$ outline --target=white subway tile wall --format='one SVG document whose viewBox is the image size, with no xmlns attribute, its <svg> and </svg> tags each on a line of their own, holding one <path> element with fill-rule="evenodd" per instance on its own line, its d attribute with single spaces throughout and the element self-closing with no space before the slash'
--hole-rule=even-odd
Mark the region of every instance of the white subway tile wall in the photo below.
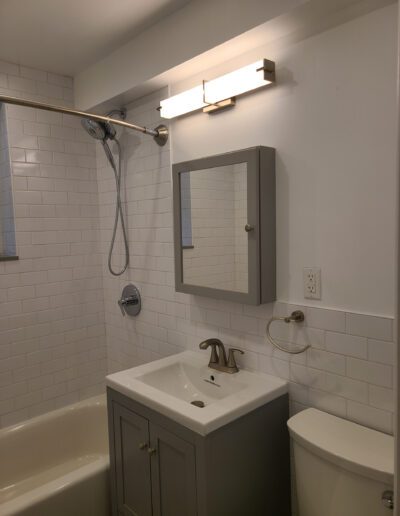
<svg viewBox="0 0 400 516">
<path fill-rule="evenodd" d="M 98 249 L 99 236 L 98 195 L 96 174 L 95 145 L 80 126 L 79 119 L 60 114 L 7 105 L 7 117 L 12 165 L 17 248 L 20 260 L 13 262 L 0 262 L 0 426 L 6 426 L 102 391 L 106 372 L 106 356 L 101 256 Z M 72 105 L 72 79 L 0 61 L 0 93 L 66 105 Z"/>
<path fill-rule="evenodd" d="M 174 284 L 171 175 L 169 145 L 160 148 L 147 136 L 124 132 L 121 137 L 124 153 L 124 198 L 129 232 L 131 260 L 128 272 L 119 278 L 111 277 L 106 268 L 107 255 L 114 215 L 115 189 L 112 172 L 107 165 L 102 148 L 98 146 L 97 151 L 100 211 L 101 245 L 103 261 L 108 368 L 112 371 L 123 369 L 187 349 L 197 350 L 201 339 L 217 336 L 228 346 L 242 347 L 247 353 L 239 359 L 242 366 L 281 377 L 289 381 L 292 414 L 310 405 L 388 433 L 393 433 L 393 319 L 280 303 L 255 307 L 198 297 L 175 292 Z M 306 320 L 301 326 L 276 322 L 272 327 L 274 337 L 287 346 L 310 344 L 311 348 L 302 355 L 288 355 L 274 348 L 265 338 L 265 325 L 270 315 L 286 315 L 298 308 L 304 309 Z M 162 95 L 156 93 L 132 104 L 128 112 L 128 120 L 152 127 L 161 122 L 156 108 Z M 121 316 L 117 303 L 124 285 L 131 281 L 142 290 L 143 310 L 136 319 Z M 119 236 L 116 248 L 115 264 L 122 263 L 122 243 Z"/>
</svg>

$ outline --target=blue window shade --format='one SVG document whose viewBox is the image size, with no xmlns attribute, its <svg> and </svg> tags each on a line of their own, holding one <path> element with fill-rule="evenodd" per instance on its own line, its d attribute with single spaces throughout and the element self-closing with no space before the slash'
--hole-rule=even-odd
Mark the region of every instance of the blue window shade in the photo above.
<svg viewBox="0 0 400 516">
<path fill-rule="evenodd" d="M 7 132 L 6 112 L 4 105 L 0 104 L 0 260 L 16 258 L 16 246 L 13 203 L 12 181 L 11 166 Z"/>
</svg>

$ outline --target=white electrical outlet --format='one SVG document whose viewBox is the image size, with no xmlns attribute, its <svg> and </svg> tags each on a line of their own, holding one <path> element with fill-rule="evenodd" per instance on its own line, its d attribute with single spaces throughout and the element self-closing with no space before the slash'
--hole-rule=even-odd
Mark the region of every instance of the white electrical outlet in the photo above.
<svg viewBox="0 0 400 516">
<path fill-rule="evenodd" d="M 321 299 L 321 269 L 317 267 L 313 267 L 309 268 L 304 268 L 303 271 L 304 296 L 307 299 Z"/>
</svg>

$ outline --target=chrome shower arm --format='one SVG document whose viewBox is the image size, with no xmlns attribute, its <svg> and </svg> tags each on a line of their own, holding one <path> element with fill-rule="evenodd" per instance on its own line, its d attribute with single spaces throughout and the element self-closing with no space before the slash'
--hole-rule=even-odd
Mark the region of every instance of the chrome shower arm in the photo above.
<svg viewBox="0 0 400 516">
<path fill-rule="evenodd" d="M 153 129 L 127 122 L 123 120 L 111 118 L 110 116 L 105 116 L 77 110 L 71 108 L 54 105 L 41 102 L 24 99 L 12 96 L 0 95 L 0 102 L 38 109 L 61 113 L 81 118 L 85 118 L 102 122 L 106 122 L 121 126 L 153 136 L 156 142 L 160 145 L 164 145 L 168 139 L 168 130 L 165 126 L 161 125 Z"/>
</svg>

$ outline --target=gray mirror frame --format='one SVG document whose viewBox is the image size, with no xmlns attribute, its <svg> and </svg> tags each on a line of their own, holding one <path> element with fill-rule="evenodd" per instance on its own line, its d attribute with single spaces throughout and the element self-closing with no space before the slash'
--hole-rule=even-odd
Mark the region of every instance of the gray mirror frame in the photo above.
<svg viewBox="0 0 400 516">
<path fill-rule="evenodd" d="M 275 197 L 275 149 L 261 146 L 179 163 L 172 165 L 173 185 L 174 245 L 175 269 L 175 287 L 177 292 L 197 295 L 253 305 L 274 301 L 276 297 Z M 184 283 L 183 278 L 183 256 L 181 242 L 182 225 L 181 214 L 180 173 L 236 164 L 247 162 L 247 214 L 248 224 L 254 226 L 254 230 L 248 233 L 248 242 L 249 250 L 248 259 L 249 289 L 247 293 L 217 289 Z"/>
</svg>

